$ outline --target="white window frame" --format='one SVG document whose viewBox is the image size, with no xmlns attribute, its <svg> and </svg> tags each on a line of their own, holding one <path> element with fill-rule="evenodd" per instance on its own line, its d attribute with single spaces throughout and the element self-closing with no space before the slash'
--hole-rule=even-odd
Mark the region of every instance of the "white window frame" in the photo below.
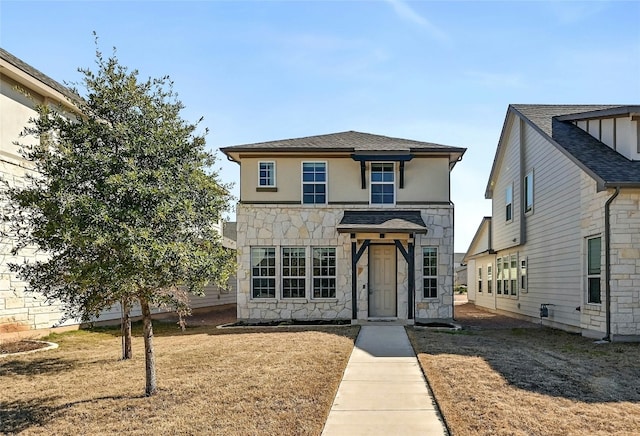
<svg viewBox="0 0 640 436">
<path fill-rule="evenodd" d="M 477 280 L 477 289 L 479 293 L 481 293 L 483 292 L 482 287 L 482 266 L 479 266 L 477 271 L 478 275 Z"/>
<path fill-rule="evenodd" d="M 335 299 L 337 294 L 337 251 L 336 247 L 331 247 L 324 246 L 320 247 L 312 247 L 311 250 L 311 299 L 318 300 Z M 333 265 L 323 266 L 321 264 L 317 269 L 315 264 L 316 254 L 316 250 L 333 250 Z M 326 279 L 333 283 L 326 288 L 321 285 L 317 288 L 316 284 L 316 279 L 321 280 Z M 328 289 L 330 291 L 327 296 L 323 296 L 322 293 L 324 289 Z M 327 268 L 327 274 L 322 274 L 323 268 Z M 321 263 L 324 256 L 320 255 Z M 316 275 L 316 269 L 320 272 Z M 321 296 L 317 296 L 317 290 L 320 295 Z M 329 273 L 333 270 L 333 274 Z"/>
<path fill-rule="evenodd" d="M 505 222 L 512 222 L 514 213 L 513 206 L 513 183 L 510 183 L 505 190 Z"/>
<path fill-rule="evenodd" d="M 304 205 L 326 205 L 328 202 L 328 165 L 327 161 L 302 161 L 301 164 L 301 203 Z M 304 164 L 324 164 L 324 170 L 325 178 L 324 182 L 310 181 L 304 181 Z M 323 184 L 325 188 L 324 197 L 325 201 L 323 203 L 315 202 L 315 196 L 317 195 L 314 191 L 314 202 L 310 203 L 305 203 L 304 199 L 305 195 L 304 191 L 305 185 L 321 185 Z"/>
<path fill-rule="evenodd" d="M 534 188 L 534 173 L 532 169 L 525 175 L 524 180 L 524 190 L 523 188 L 524 198 L 523 204 L 524 206 L 524 210 L 526 214 L 532 214 L 534 210 L 534 197 L 535 193 Z"/>
<path fill-rule="evenodd" d="M 503 270 L 502 259 L 503 258 L 499 257 L 496 260 L 496 294 L 498 295 L 502 295 L 502 286 L 503 286 L 502 282 Z"/>
<path fill-rule="evenodd" d="M 307 282 L 307 252 L 306 247 L 300 246 L 288 246 L 286 247 L 281 247 L 280 251 L 281 257 L 280 266 L 281 276 L 280 280 L 281 286 L 281 296 L 283 300 L 294 299 L 302 299 L 306 298 Z M 302 295 L 289 296 L 285 296 L 285 280 L 303 280 Z M 285 251 L 289 250 L 302 250 L 302 256 L 291 256 L 291 254 L 285 255 Z M 300 265 L 295 266 L 291 266 L 290 261 L 292 259 L 298 259 L 298 261 L 302 260 L 303 264 L 301 274 L 300 276 Z M 291 269 L 295 268 L 299 274 L 295 275 L 291 275 Z M 289 270 L 289 274 L 284 274 L 287 267 Z M 287 258 L 289 261 L 289 265 L 286 265 Z"/>
<path fill-rule="evenodd" d="M 370 162 L 369 181 L 369 201 L 371 205 L 375 205 L 377 207 L 390 207 L 395 206 L 397 198 L 396 173 L 396 166 L 395 162 L 381 161 L 375 162 Z M 393 185 L 393 203 L 373 203 L 373 185 Z M 391 173 L 394 179 L 391 182 L 387 181 L 373 181 L 373 165 L 391 165 L 393 169 Z M 383 168 L 382 174 L 388 174 Z"/>
<path fill-rule="evenodd" d="M 493 269 L 492 264 L 488 264 L 487 267 L 487 294 L 493 294 Z"/>
<path fill-rule="evenodd" d="M 437 299 L 439 294 L 438 289 L 438 266 L 439 252 L 438 247 L 432 246 L 427 247 L 423 247 L 422 253 L 423 285 L 423 290 L 422 295 L 423 299 Z M 433 250 L 436 252 L 433 254 L 429 253 L 429 259 L 435 258 L 435 266 L 431 265 L 425 266 L 425 258 L 428 250 Z M 429 287 L 425 286 L 426 280 L 435 280 L 435 286 L 428 285 Z M 435 291 L 435 295 L 431 295 L 430 291 L 428 296 L 426 293 L 427 290 L 431 291 L 431 290 Z M 429 269 L 428 274 L 426 273 L 428 267 Z"/>
<path fill-rule="evenodd" d="M 528 286 L 528 259 L 529 258 L 525 257 L 520 259 L 520 287 L 521 291 L 526 292 L 527 292 Z"/>
<path fill-rule="evenodd" d="M 514 253 L 509 256 L 510 276 L 510 296 L 514 297 L 518 296 L 519 283 L 518 282 L 518 254 Z"/>
<path fill-rule="evenodd" d="M 586 239 L 586 284 L 586 300 L 588 304 L 602 304 L 602 238 L 599 234 L 598 236 L 593 236 Z M 599 267 L 597 273 L 591 273 L 589 268 L 590 250 L 589 242 L 596 239 L 600 240 L 599 261 Z M 591 296 L 590 281 L 596 278 L 599 282 L 599 301 L 592 301 Z"/>
<path fill-rule="evenodd" d="M 258 161 L 258 187 L 263 188 L 276 187 L 276 161 Z M 262 170 L 261 165 L 263 164 L 271 164 L 271 184 L 262 184 L 263 179 L 261 175 Z"/>
<path fill-rule="evenodd" d="M 278 270 L 277 259 L 277 249 L 273 246 L 256 246 L 254 247 L 250 247 L 251 279 L 251 299 L 275 299 L 277 295 L 277 274 Z M 272 267 L 274 271 L 273 275 L 269 274 L 265 275 L 260 274 L 256 276 L 254 273 L 254 250 L 273 250 L 273 266 L 269 265 L 263 266 L 257 266 L 258 270 L 261 272 L 266 269 L 267 273 Z M 268 296 L 260 295 L 255 295 L 255 279 L 262 280 L 273 280 L 273 296 L 267 295 Z"/>
</svg>

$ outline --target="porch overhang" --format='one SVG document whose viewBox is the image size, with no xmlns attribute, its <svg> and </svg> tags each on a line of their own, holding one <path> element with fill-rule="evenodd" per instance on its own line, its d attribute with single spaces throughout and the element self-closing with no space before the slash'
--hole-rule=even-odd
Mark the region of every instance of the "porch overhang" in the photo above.
<svg viewBox="0 0 640 436">
<path fill-rule="evenodd" d="M 427 233 L 427 229 L 419 211 L 403 211 L 393 210 L 377 211 L 373 210 L 359 211 L 349 211 L 347 210 L 337 227 L 338 233 L 363 234 L 367 234 L 366 237 L 360 237 L 357 239 L 374 239 L 369 235 L 390 235 L 389 239 L 397 239 L 399 235 L 423 234 Z"/>
</svg>

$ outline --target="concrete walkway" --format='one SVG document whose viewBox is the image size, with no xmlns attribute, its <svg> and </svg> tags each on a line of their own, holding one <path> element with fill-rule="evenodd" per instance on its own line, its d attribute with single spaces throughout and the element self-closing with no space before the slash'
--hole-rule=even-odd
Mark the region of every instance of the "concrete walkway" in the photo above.
<svg viewBox="0 0 640 436">
<path fill-rule="evenodd" d="M 322 434 L 323 436 L 362 435 L 447 435 L 446 430 L 423 375 L 403 326 L 384 326 L 363 326 L 357 339 Z"/>
</svg>

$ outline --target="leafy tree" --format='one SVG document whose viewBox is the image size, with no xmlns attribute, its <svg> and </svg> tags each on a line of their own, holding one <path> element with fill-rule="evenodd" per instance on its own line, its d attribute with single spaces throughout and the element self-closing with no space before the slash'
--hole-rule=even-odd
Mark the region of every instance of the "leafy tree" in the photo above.
<svg viewBox="0 0 640 436">
<path fill-rule="evenodd" d="M 235 266 L 232 252 L 223 248 L 215 226 L 231 200 L 228 188 L 210 168 L 215 162 L 214 156 L 205 150 L 205 134 L 196 133 L 199 123 L 189 123 L 181 118 L 182 105 L 173 90 L 173 82 L 167 77 L 140 81 L 136 70 L 130 71 L 119 63 L 114 53 L 107 59 L 96 49 L 97 72 L 80 68 L 85 97 L 74 102 L 79 113 L 70 114 L 46 105 L 38 106 L 38 117 L 30 121 L 23 134 L 40 138 L 35 145 L 22 145 L 23 156 L 32 164 L 36 175 L 29 177 L 25 187 L 4 185 L 10 204 L 10 232 L 16 239 L 14 254 L 31 246 L 49 255 L 45 260 L 10 265 L 29 285 L 29 290 L 63 302 L 68 316 L 89 320 L 110 306 L 120 302 L 126 309 L 137 302 L 142 310 L 146 369 L 146 395 L 153 395 L 157 390 L 151 316 L 151 307 L 166 304 L 188 312 L 188 293 L 201 295 L 205 284 L 211 281 L 223 286 Z"/>
</svg>

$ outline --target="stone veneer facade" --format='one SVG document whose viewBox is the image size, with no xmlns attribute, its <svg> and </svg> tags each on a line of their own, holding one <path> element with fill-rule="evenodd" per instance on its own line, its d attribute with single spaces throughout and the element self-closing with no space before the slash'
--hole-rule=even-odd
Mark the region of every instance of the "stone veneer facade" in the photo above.
<svg viewBox="0 0 640 436">
<path fill-rule="evenodd" d="M 611 236 L 610 246 L 611 254 L 611 275 L 610 279 L 611 291 L 611 334 L 614 340 L 640 339 L 640 190 L 631 190 L 623 189 L 611 204 L 611 214 L 610 218 Z M 602 239 L 602 304 L 586 304 L 586 290 L 582 293 L 585 301 L 581 315 L 581 327 L 586 335 L 596 337 L 606 332 L 605 283 L 605 230 L 604 223 L 605 203 L 613 194 L 612 190 L 597 192 L 595 182 L 583 173 L 581 194 L 582 198 L 581 228 L 583 238 L 600 235 Z"/>
<path fill-rule="evenodd" d="M 345 209 L 362 210 L 361 206 L 351 205 L 312 207 L 282 204 L 241 204 L 237 208 L 238 283 L 237 308 L 238 319 L 252 321 L 267 320 L 316 319 L 334 319 L 347 320 L 352 318 L 352 299 L 351 242 L 349 234 L 338 233 L 337 228 Z M 453 312 L 453 205 L 401 206 L 402 210 L 419 209 L 427 228 L 427 234 L 415 235 L 415 318 L 419 320 L 452 319 Z M 307 247 L 306 254 L 309 260 L 311 247 L 336 247 L 336 299 L 310 299 L 310 273 L 307 267 L 307 298 L 283 299 L 280 292 L 281 247 Z M 276 247 L 276 298 L 251 298 L 251 247 Z M 422 247 L 438 247 L 438 298 L 422 299 Z M 366 321 L 368 317 L 368 257 L 365 253 L 358 262 L 357 269 L 358 321 Z M 407 308 L 408 295 L 407 290 L 408 266 L 402 255 L 397 252 L 397 319 L 406 321 L 408 317 Z"/>
</svg>

